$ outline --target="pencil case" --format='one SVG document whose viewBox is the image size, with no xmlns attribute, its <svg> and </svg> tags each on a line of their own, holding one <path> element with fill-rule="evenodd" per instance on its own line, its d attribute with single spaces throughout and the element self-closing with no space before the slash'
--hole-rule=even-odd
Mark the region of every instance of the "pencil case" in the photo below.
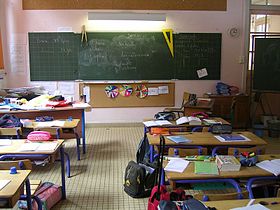
<svg viewBox="0 0 280 210">
<path fill-rule="evenodd" d="M 33 131 L 29 133 L 27 137 L 28 140 L 33 141 L 46 141 L 51 139 L 51 134 L 49 132 L 45 131 Z"/>
</svg>

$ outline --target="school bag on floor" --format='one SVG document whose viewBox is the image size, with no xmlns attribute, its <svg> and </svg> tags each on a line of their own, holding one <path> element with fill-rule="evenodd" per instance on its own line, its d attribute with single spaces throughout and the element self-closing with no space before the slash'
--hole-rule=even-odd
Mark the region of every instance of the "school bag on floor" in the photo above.
<svg viewBox="0 0 280 210">
<path fill-rule="evenodd" d="M 140 198 L 149 197 L 152 188 L 155 184 L 158 171 L 158 170 L 154 165 L 154 163 L 145 163 L 147 164 L 141 163 L 137 163 L 133 161 L 130 161 L 127 166 L 125 171 L 124 180 L 124 191 L 130 196 L 134 198 Z"/>
<path fill-rule="evenodd" d="M 42 205 L 42 210 L 49 210 L 62 199 L 62 191 L 61 186 L 59 186 L 50 182 L 45 182 L 40 185 L 39 189 L 35 192 L 34 196 L 36 196 L 40 201 Z M 18 204 L 19 208 L 23 209 L 27 209 L 27 202 L 25 201 L 20 200 Z M 33 199 L 32 206 L 32 210 L 37 210 L 38 208 L 37 201 L 36 203 Z"/>
</svg>

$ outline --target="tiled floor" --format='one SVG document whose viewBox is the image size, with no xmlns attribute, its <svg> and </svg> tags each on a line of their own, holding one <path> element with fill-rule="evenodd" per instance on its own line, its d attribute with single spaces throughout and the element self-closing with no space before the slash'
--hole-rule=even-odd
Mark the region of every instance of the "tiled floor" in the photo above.
<svg viewBox="0 0 280 210">
<path fill-rule="evenodd" d="M 80 161 L 76 160 L 75 140 L 69 140 L 66 144 L 66 151 L 71 155 L 71 173 L 72 177 L 66 179 L 67 200 L 61 202 L 53 209 L 82 209 L 127 210 L 143 210 L 147 208 L 147 198 L 141 199 L 134 199 L 128 196 L 123 190 L 123 177 L 125 168 L 129 160 L 135 160 L 135 152 L 139 141 L 143 135 L 143 126 L 138 124 L 127 126 L 115 126 L 117 125 L 99 126 L 86 129 L 87 141 L 87 151 Z M 40 179 L 44 181 L 49 181 L 60 184 L 60 165 L 58 161 L 57 163 L 53 165 L 42 167 L 37 166 L 31 176 L 31 179 Z M 273 153 L 280 153 L 280 138 L 268 138 L 269 145 L 267 151 Z"/>
<path fill-rule="evenodd" d="M 142 210 L 147 208 L 147 199 L 133 199 L 123 192 L 123 177 L 125 168 L 129 160 L 135 160 L 135 152 L 139 141 L 143 135 L 143 126 L 123 127 L 109 126 L 111 127 L 105 127 L 87 128 L 86 132 L 87 136 L 87 151 L 85 155 L 82 155 L 82 161 L 76 161 L 75 142 L 73 139 L 66 143 L 66 151 L 70 153 L 71 159 L 71 171 L 72 177 L 66 180 L 67 200 L 59 203 L 55 209 L 105 209 L 103 210 L 117 209 L 122 210 L 129 209 Z M 52 181 L 56 183 L 60 183 L 60 176 L 59 163 L 57 163 L 55 168 L 49 168 L 41 167 L 32 174 L 32 178 L 37 179 L 42 179 Z"/>
</svg>

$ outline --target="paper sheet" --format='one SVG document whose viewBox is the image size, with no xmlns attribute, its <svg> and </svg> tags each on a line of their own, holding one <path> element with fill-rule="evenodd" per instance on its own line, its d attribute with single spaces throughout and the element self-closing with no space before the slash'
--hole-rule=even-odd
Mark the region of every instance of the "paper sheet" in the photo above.
<svg viewBox="0 0 280 210">
<path fill-rule="evenodd" d="M 154 96 L 159 95 L 159 90 L 160 89 L 151 87 L 149 88 L 148 89 L 148 95 L 150 96 Z"/>
<path fill-rule="evenodd" d="M 58 144 L 57 142 L 45 142 L 43 143 L 26 143 L 22 144 L 20 148 L 19 147 L 19 151 L 48 151 L 54 151 L 56 148 Z"/>
<path fill-rule="evenodd" d="M 249 206 L 234 208 L 229 210 L 270 210 L 264 206 L 260 204 L 256 204 L 254 205 Z"/>
<path fill-rule="evenodd" d="M 0 190 L 2 190 L 5 186 L 11 182 L 11 180 L 0 180 Z"/>
<path fill-rule="evenodd" d="M 35 127 L 63 127 L 65 123 L 65 121 L 54 120 L 54 121 L 41 122 L 37 122 L 37 126 Z"/>
<path fill-rule="evenodd" d="M 158 93 L 161 94 L 168 94 L 169 93 L 169 89 L 168 86 L 159 86 L 158 89 Z"/>
<path fill-rule="evenodd" d="M 179 159 L 173 159 L 169 161 L 169 162 L 164 169 L 165 171 L 176 172 L 182 173 L 187 167 L 189 163 L 189 161 L 181 159 L 177 158 Z"/>
<path fill-rule="evenodd" d="M 10 146 L 12 144 L 12 140 L 8 139 L 0 139 L 0 146 Z"/>
</svg>

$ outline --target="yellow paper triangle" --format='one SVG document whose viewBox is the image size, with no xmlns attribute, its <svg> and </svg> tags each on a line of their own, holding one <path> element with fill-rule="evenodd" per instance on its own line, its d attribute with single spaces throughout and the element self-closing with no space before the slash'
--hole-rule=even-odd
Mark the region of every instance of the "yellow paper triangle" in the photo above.
<svg viewBox="0 0 280 210">
<path fill-rule="evenodd" d="M 174 57 L 174 53 L 173 42 L 173 30 L 171 29 L 163 29 L 162 31 L 168 46 L 171 53 L 172 57 Z"/>
</svg>

